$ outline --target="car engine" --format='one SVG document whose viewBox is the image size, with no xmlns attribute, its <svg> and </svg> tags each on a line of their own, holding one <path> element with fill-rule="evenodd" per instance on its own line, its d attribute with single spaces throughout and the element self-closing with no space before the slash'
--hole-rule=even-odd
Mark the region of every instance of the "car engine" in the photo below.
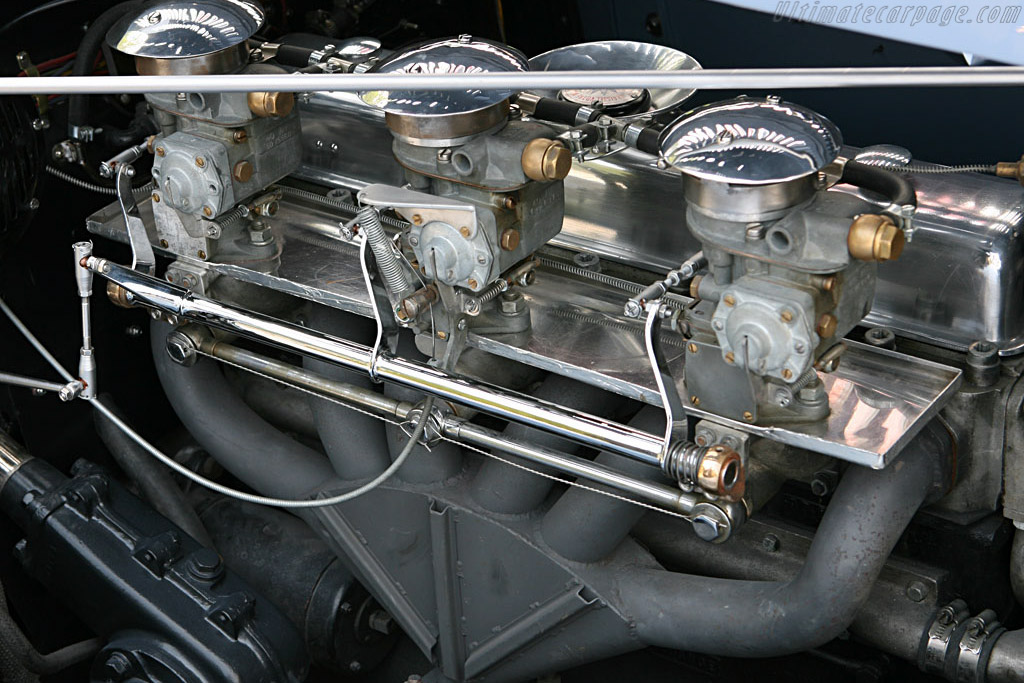
<svg viewBox="0 0 1024 683">
<path fill-rule="evenodd" d="M 802 101 L 802 84 L 945 86 L 942 77 L 1024 83 L 1021 67 L 968 67 L 754 71 L 702 68 L 701 54 L 671 47 L 657 13 L 644 20 L 651 41 L 599 37 L 576 25 L 583 4 L 369 1 L 131 0 L 110 6 L 60 0 L 25 10 L 0 29 L 18 54 L 0 79 L 0 325 L 0 508 L 5 518 L 0 578 L 0 681 L 397 681 L 402 683 L 806 680 L 1024 682 L 1024 445 L 1024 303 L 1024 163 L 922 162 L 887 138 L 885 107 L 873 107 L 876 138 L 844 142 L 843 115 Z M 541 16 L 562 18 L 548 33 Z"/>
</svg>

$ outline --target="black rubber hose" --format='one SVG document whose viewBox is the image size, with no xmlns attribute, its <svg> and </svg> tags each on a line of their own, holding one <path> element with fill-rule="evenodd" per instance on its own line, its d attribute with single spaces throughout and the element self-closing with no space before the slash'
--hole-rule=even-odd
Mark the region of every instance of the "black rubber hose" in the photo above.
<svg viewBox="0 0 1024 683">
<path fill-rule="evenodd" d="M 87 76 L 92 74 L 95 61 L 100 52 L 107 33 L 119 19 L 126 14 L 140 9 L 146 4 L 145 0 L 130 0 L 113 6 L 104 12 L 91 23 L 79 45 L 72 69 L 72 76 Z M 69 137 L 76 127 L 89 125 L 89 96 L 84 94 L 74 94 L 69 97 L 68 108 L 68 127 Z"/>
<path fill-rule="evenodd" d="M 33 673 L 43 676 L 52 675 L 91 658 L 99 651 L 103 644 L 100 639 L 91 639 L 70 645 L 45 655 L 38 652 L 21 630 L 10 613 L 6 600 L 6 596 L 2 582 L 0 582 L 0 638 L 4 648 L 8 650 L 24 668 Z"/>
<path fill-rule="evenodd" d="M 164 516 L 207 548 L 213 548 L 213 541 L 195 510 L 190 504 L 168 470 L 145 451 L 99 411 L 94 412 L 94 421 L 98 434 L 117 463 L 137 485 L 142 497 L 150 503 L 156 511 Z M 108 394 L 100 399 L 120 415 L 113 400 Z"/>
<path fill-rule="evenodd" d="M 950 450 L 949 437 L 928 429 L 907 446 L 897 460 L 881 471 L 856 466 L 847 469 L 814 537 L 806 562 L 796 577 L 788 581 L 753 581 L 710 578 L 639 567 L 626 573 L 602 572 L 600 564 L 581 572 L 602 595 L 613 596 L 614 609 L 634 624 L 638 638 L 648 645 L 730 657 L 760 657 L 779 656 L 813 649 L 841 635 L 864 605 L 890 553 L 924 499 L 943 483 Z"/>
<path fill-rule="evenodd" d="M 661 147 L 660 140 L 662 129 L 656 127 L 648 126 L 641 130 L 636 141 L 636 148 L 641 151 L 652 155 L 659 156 Z"/>
<path fill-rule="evenodd" d="M 894 204 L 900 206 L 917 206 L 917 199 L 914 187 L 907 178 L 882 167 L 869 165 L 854 161 L 849 161 L 844 165 L 841 181 L 861 188 L 879 193 L 886 197 Z"/>
<path fill-rule="evenodd" d="M 596 562 L 610 554 L 628 535 L 647 510 L 633 503 L 576 487 L 570 487 L 546 513 L 542 525 L 542 535 L 546 544 L 563 557 L 578 562 Z M 612 453 L 602 452 L 594 461 L 599 464 L 611 467 L 627 475 L 640 479 L 648 479 L 660 476 L 659 470 L 636 460 Z M 661 408 L 646 405 L 629 423 L 631 427 L 656 433 L 664 430 L 665 414 Z M 585 481 L 592 488 L 604 488 Z"/>
<path fill-rule="evenodd" d="M 554 98 L 542 97 L 537 102 L 534 108 L 533 116 L 540 120 L 569 125 L 573 125 L 577 124 L 577 116 L 579 111 L 582 107 L 578 104 L 575 104 Z M 592 118 L 597 116 L 599 112 L 595 111 Z"/>
<path fill-rule="evenodd" d="M 231 387 L 216 362 L 210 359 L 202 359 L 192 367 L 184 367 L 171 360 L 166 351 L 165 340 L 172 327 L 154 320 L 151 329 L 151 341 L 154 360 L 160 382 L 178 417 L 195 439 L 228 471 L 260 494 L 273 497 L 299 499 L 306 497 L 328 483 L 337 483 L 337 478 L 327 458 L 289 438 L 257 415 Z"/>
</svg>

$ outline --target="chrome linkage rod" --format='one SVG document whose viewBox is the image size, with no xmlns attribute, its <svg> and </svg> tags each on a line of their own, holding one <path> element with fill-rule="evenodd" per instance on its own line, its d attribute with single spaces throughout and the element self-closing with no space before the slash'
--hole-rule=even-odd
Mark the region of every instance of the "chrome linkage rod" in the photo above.
<svg viewBox="0 0 1024 683">
<path fill-rule="evenodd" d="M 87 263 L 89 268 L 123 289 L 128 301 L 200 323 L 346 368 L 368 373 L 374 368 L 378 378 L 427 393 L 499 418 L 542 430 L 587 446 L 620 454 L 660 468 L 663 438 L 615 422 L 506 390 L 500 387 L 452 375 L 422 363 L 382 353 L 374 363 L 372 348 L 207 298 L 180 287 L 100 258 L 91 257 Z"/>
<path fill-rule="evenodd" d="M 1024 85 L 1024 67 L 1007 66 L 975 67 L 949 67 L 806 68 L 714 69 L 683 71 L 558 71 L 511 73 L 498 72 L 466 74 L 264 74 L 127 76 L 15 77 L 0 78 L 0 95 L 73 94 L 134 94 L 191 92 L 197 93 L 270 91 L 299 92 L 326 91 L 425 90 L 432 91 L 486 89 L 519 91 L 532 89 L 655 88 L 700 89 L 704 90 L 881 87 L 1003 87 Z"/>
</svg>

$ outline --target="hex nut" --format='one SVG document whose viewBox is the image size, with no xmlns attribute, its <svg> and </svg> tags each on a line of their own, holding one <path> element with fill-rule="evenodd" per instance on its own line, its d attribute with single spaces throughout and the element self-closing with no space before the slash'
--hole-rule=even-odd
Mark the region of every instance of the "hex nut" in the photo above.
<svg viewBox="0 0 1024 683">
<path fill-rule="evenodd" d="M 824 313 L 819 319 L 816 329 L 817 334 L 824 339 L 832 338 L 836 333 L 838 325 L 837 317 L 829 313 Z"/>
<path fill-rule="evenodd" d="M 538 181 L 551 181 L 565 179 L 572 167 L 572 154 L 561 142 L 544 138 L 538 138 L 528 142 L 522 154 L 521 163 L 524 174 L 530 179 Z"/>
<path fill-rule="evenodd" d="M 518 230 L 512 228 L 508 228 L 503 230 L 500 237 L 500 245 L 503 251 L 513 251 L 519 247 L 521 236 Z"/>
<path fill-rule="evenodd" d="M 251 162 L 244 160 L 235 164 L 232 172 L 232 176 L 236 181 L 244 183 L 248 182 L 252 179 L 254 172 L 254 168 Z"/>
<path fill-rule="evenodd" d="M 271 92 L 250 92 L 248 96 L 248 105 L 253 114 L 259 118 L 284 117 L 291 113 L 295 104 L 295 98 L 293 93 Z"/>
<path fill-rule="evenodd" d="M 896 226 L 888 217 L 875 214 L 864 214 L 856 218 L 851 225 L 848 234 L 848 248 L 850 255 L 859 260 L 883 262 L 898 259 L 905 245 L 906 239 L 903 230 Z"/>
</svg>

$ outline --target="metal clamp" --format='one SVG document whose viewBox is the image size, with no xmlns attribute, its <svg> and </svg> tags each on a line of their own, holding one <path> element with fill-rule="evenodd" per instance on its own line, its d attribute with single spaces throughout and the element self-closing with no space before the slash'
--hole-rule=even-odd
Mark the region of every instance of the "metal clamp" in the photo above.
<svg viewBox="0 0 1024 683">
<path fill-rule="evenodd" d="M 945 665 L 953 635 L 969 614 L 967 603 L 961 599 L 956 599 L 939 610 L 927 632 L 922 646 L 919 665 L 924 672 L 940 674 L 944 672 Z"/>
<path fill-rule="evenodd" d="M 990 638 L 992 642 L 1005 630 L 997 619 L 997 615 L 992 609 L 987 609 L 967 621 L 965 630 L 960 640 L 956 668 L 956 682 L 961 683 L 982 683 L 985 679 L 985 663 L 983 655 Z"/>
</svg>

